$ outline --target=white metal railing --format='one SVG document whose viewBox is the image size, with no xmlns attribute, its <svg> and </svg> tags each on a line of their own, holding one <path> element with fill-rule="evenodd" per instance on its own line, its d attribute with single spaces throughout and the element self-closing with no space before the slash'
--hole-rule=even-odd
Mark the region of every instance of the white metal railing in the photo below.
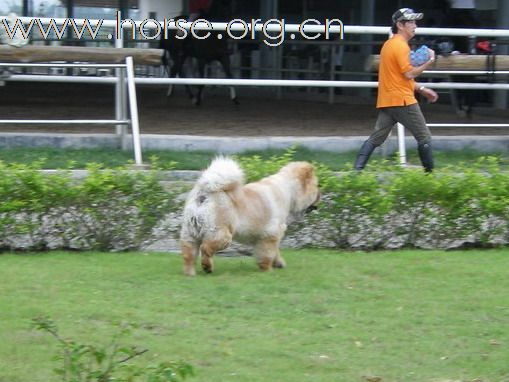
<svg viewBox="0 0 509 382">
<path fill-rule="evenodd" d="M 55 120 L 53 119 L 34 119 L 30 120 L 20 119 L 1 119 L 0 124 L 54 124 L 96 124 L 100 125 L 111 124 L 119 124 L 128 125 L 130 122 L 130 120 L 112 120 L 100 119 L 94 120 L 62 119 Z"/>
<path fill-rule="evenodd" d="M 140 78 L 134 79 L 134 73 L 131 65 L 131 70 L 127 70 L 128 84 L 128 95 L 131 111 L 136 117 L 136 125 L 138 124 L 137 115 L 136 97 L 134 84 L 146 84 L 150 85 L 167 84 L 212 85 L 247 86 L 294 86 L 374 88 L 378 86 L 377 82 L 369 81 L 342 81 L 296 80 L 226 79 L 170 78 Z M 117 70 L 117 79 L 109 78 L 74 77 L 23 75 L 14 75 L 8 80 L 17 81 L 39 81 L 72 82 L 107 83 L 117 83 L 116 99 L 117 123 L 122 123 L 126 119 L 121 117 L 125 111 L 125 99 L 122 99 L 122 77 L 121 70 Z M 423 35 L 497 37 L 509 37 L 509 30 L 501 29 L 442 28 L 418 28 L 417 33 Z M 509 84 L 461 83 L 441 82 L 443 83 L 426 83 L 427 87 L 438 89 L 474 89 L 509 90 Z M 373 34 L 388 35 L 391 28 L 384 26 L 357 26 L 345 25 L 341 26 L 330 26 L 329 33 L 360 34 Z M 224 31 L 228 28 L 232 31 L 245 31 L 244 25 L 240 24 L 216 23 L 198 23 L 192 26 L 197 30 L 207 30 Z M 285 24 L 284 33 L 295 33 L 303 31 L 307 33 L 325 33 L 325 25 L 306 25 L 302 28 L 297 24 Z M 136 163 L 141 162 L 141 150 L 138 126 L 136 135 L 134 131 L 134 120 L 132 117 L 133 129 L 133 141 L 135 148 Z M 264 25 L 258 24 L 253 27 L 256 32 L 281 32 L 281 25 L 277 24 Z M 398 138 L 402 163 L 406 162 L 404 142 L 404 132 L 402 126 L 398 126 Z M 118 20 L 88 20 L 91 25 L 98 25 L 99 21 L 103 27 L 118 28 Z M 465 71 L 466 74 L 498 74 L 498 71 Z M 428 71 L 424 73 L 462 74 L 462 71 Z M 457 124 L 428 124 L 436 127 L 457 126 Z M 123 47 L 123 39 L 118 39 L 114 41 L 116 47 Z M 48 25 L 52 18 L 38 18 L 43 24 Z M 61 25 L 66 19 L 53 19 L 56 24 Z M 167 24 L 168 29 L 177 29 L 176 23 Z M 509 126 L 505 124 L 481 124 L 485 126 Z M 191 28 L 192 23 L 185 23 L 180 25 L 187 29 Z M 20 18 L 24 23 L 29 22 L 33 18 Z M 138 29 L 143 21 L 134 21 Z M 128 23 L 121 26 L 129 28 L 133 26 Z M 509 71 L 500 71 L 500 74 L 507 74 Z M 462 124 L 462 126 L 476 126 L 471 124 Z M 17 66 L 12 64 L 6 64 L 2 66 Z M 54 67 L 59 64 L 46 64 Z M 81 19 L 74 19 L 79 23 Z"/>
<path fill-rule="evenodd" d="M 449 36 L 466 36 L 489 37 L 509 37 L 509 30 L 492 28 L 488 29 L 460 28 L 439 28 L 417 27 L 417 34 L 424 35 Z M 385 26 L 361 26 L 345 25 L 342 27 L 335 25 L 331 25 L 329 30 L 331 34 L 339 33 L 350 34 L 369 34 L 388 35 L 391 27 Z M 284 24 L 284 31 L 287 33 L 298 33 L 302 30 L 306 33 L 325 33 L 325 25 L 318 25 L 306 24 L 303 28 L 298 24 Z M 110 28 L 117 28 L 120 20 L 85 19 L 73 18 L 79 26 L 87 20 L 93 28 L 100 23 L 101 27 Z M 210 30 L 225 31 L 228 26 L 227 22 L 211 22 L 212 29 L 205 23 L 198 23 L 194 25 L 194 29 L 199 30 Z M 264 26 L 262 23 L 256 23 L 254 30 L 261 33 L 265 27 L 266 32 L 281 32 L 281 25 L 275 23 Z M 48 25 L 52 19 L 54 23 L 59 26 L 66 22 L 67 18 L 36 18 L 44 25 Z M 144 29 L 155 28 L 150 24 L 147 23 L 143 20 L 133 20 L 137 29 L 143 24 Z M 244 26 L 240 23 L 235 23 L 229 26 L 229 30 L 241 32 L 245 31 Z M 35 17 L 20 17 L 19 19 L 24 23 L 28 23 Z M 168 29 L 178 29 L 174 22 L 167 22 Z M 192 23 L 188 22 L 180 25 L 187 30 L 191 28 Z M 131 28 L 131 23 L 127 22 L 121 25 L 126 28 Z M 160 26 L 164 25 L 165 20 L 158 20 Z M 0 16 L 0 19 L 6 18 L 8 16 Z"/>
<path fill-rule="evenodd" d="M 135 164 L 142 165 L 142 158 L 139 128 L 138 112 L 137 108 L 136 93 L 134 82 L 134 66 L 132 57 L 126 57 L 125 64 L 96 64 L 88 63 L 84 64 L 54 63 L 0 63 L 0 67 L 51 67 L 74 68 L 94 67 L 97 68 L 115 68 L 127 70 L 127 83 L 129 103 L 131 115 L 131 119 L 119 118 L 111 120 L 107 119 L 60 119 L 56 120 L 34 119 L 30 120 L 22 119 L 0 119 L 0 124 L 88 124 L 111 125 L 131 125 L 133 145 Z M 59 82 L 79 82 L 94 83 L 98 82 L 105 83 L 117 83 L 119 80 L 112 78 L 95 78 L 102 81 L 87 81 L 85 76 L 80 78 L 64 76 L 34 76 L 15 75 L 8 78 L 8 80 L 37 81 L 35 78 L 30 79 L 25 77 L 35 77 L 41 80 L 49 81 L 56 80 Z M 58 81 L 58 77 L 64 81 Z M 40 77 L 46 77 L 45 79 Z"/>
<path fill-rule="evenodd" d="M 269 87 L 276 86 L 299 87 L 335 87 L 358 88 L 377 88 L 378 83 L 374 81 L 339 81 L 317 80 L 286 80 L 264 79 L 229 79 L 215 78 L 211 79 L 205 78 L 143 78 L 139 77 L 134 79 L 135 84 L 152 85 L 168 85 L 172 84 L 181 85 L 213 85 L 236 86 L 248 86 Z M 98 77 L 78 76 L 68 77 L 60 75 L 13 75 L 6 79 L 10 81 L 33 82 L 65 82 L 84 83 L 88 82 L 93 83 L 116 83 L 116 79 L 112 77 Z M 442 82 L 438 83 L 426 83 L 426 87 L 437 89 L 465 89 L 488 90 L 509 90 L 509 84 L 495 83 L 471 83 Z"/>
<path fill-rule="evenodd" d="M 422 73 L 425 74 L 443 74 L 466 75 L 483 75 L 487 74 L 492 75 L 492 74 L 499 75 L 505 75 L 509 74 L 509 70 L 496 70 L 492 71 L 488 70 L 463 70 L 459 71 L 449 70 L 427 70 Z"/>
</svg>

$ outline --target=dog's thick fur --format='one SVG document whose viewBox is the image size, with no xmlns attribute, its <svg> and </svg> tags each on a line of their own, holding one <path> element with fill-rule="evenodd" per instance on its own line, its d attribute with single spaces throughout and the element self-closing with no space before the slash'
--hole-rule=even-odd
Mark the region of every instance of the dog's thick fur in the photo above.
<svg viewBox="0 0 509 382">
<path fill-rule="evenodd" d="M 184 273 L 191 276 L 195 275 L 195 260 L 201 253 L 201 264 L 205 272 L 210 273 L 214 270 L 213 257 L 216 252 L 229 246 L 233 240 L 254 246 L 254 253 L 260 269 L 266 271 L 276 267 L 284 267 L 285 263 L 279 252 L 279 244 L 285 233 L 290 216 L 300 214 L 317 203 L 320 196 L 317 178 L 312 165 L 306 162 L 292 162 L 285 166 L 277 173 L 254 183 L 245 184 L 243 171 L 235 161 L 226 157 L 220 157 L 215 159 L 203 173 L 188 196 L 185 206 L 181 234 L 181 246 L 184 263 Z"/>
</svg>

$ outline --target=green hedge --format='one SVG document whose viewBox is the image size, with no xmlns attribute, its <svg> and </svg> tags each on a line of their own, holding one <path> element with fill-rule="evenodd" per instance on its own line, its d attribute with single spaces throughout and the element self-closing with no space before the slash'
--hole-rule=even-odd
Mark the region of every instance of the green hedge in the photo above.
<svg viewBox="0 0 509 382">
<path fill-rule="evenodd" d="M 115 250 L 137 249 L 150 238 L 153 228 L 167 213 L 179 207 L 175 200 L 178 189 L 171 192 L 164 189 L 160 183 L 157 171 L 142 172 L 130 171 L 124 167 L 115 169 L 103 169 L 97 164 L 88 165 L 88 175 L 82 180 L 73 179 L 70 172 L 62 170 L 49 175 L 40 171 L 40 163 L 29 165 L 6 165 L 0 162 L 0 197 L 2 201 L 0 205 L 0 250 L 43 250 L 49 248 Z"/>
<path fill-rule="evenodd" d="M 373 249 L 410 247 L 447 248 L 462 246 L 485 246 L 506 245 L 509 240 L 509 174 L 501 170 L 496 158 L 483 158 L 473 165 L 439 169 L 432 174 L 426 174 L 420 169 L 405 169 L 384 165 L 370 166 L 371 171 L 334 173 L 322 165 L 316 164 L 323 196 L 319 209 L 290 227 L 285 243 L 294 247 L 302 246 Z M 165 189 L 161 184 L 158 171 L 138 172 L 121 168 L 106 170 L 97 165 L 89 165 L 87 176 L 81 180 L 73 179 L 70 173 L 62 170 L 50 175 L 40 172 L 40 165 L 7 165 L 0 163 L 0 250 L 41 250 L 50 248 L 117 250 L 138 249 L 154 238 L 154 229 L 167 236 L 176 235 L 178 230 L 165 227 L 163 223 L 170 215 L 175 227 L 182 209 L 182 188 Z M 264 160 L 257 156 L 239 160 L 244 168 L 249 182 L 275 172 L 292 158 L 293 153 L 290 149 L 285 155 Z"/>
<path fill-rule="evenodd" d="M 472 166 L 457 166 L 438 170 L 432 174 L 425 174 L 421 168 L 411 169 L 381 165 L 375 171 L 351 172 L 338 177 L 320 166 L 320 178 L 325 196 L 319 213 L 307 219 L 306 224 L 326 226 L 314 242 L 341 248 L 363 248 L 368 249 L 408 247 L 445 248 L 464 246 L 492 246 L 506 244 L 509 239 L 508 221 L 509 213 L 509 174 L 502 171 L 496 158 L 482 158 Z"/>
<path fill-rule="evenodd" d="M 298 224 L 291 226 L 285 244 L 295 247 L 303 246 L 371 249 L 412 247 L 431 248 L 450 248 L 466 246 L 488 247 L 507 244 L 509 240 L 509 174 L 502 170 L 499 159 L 494 157 L 483 157 L 473 164 L 463 164 L 439 169 L 432 174 L 425 174 L 421 168 L 404 168 L 397 166 L 390 166 L 386 163 L 370 163 L 370 171 L 334 173 L 324 166 L 316 163 L 323 195 L 319 210 L 308 216 Z M 266 161 L 257 156 L 240 160 L 248 175 L 248 180 L 252 181 L 272 173 L 292 159 L 293 150 L 289 150 L 286 154 Z"/>
</svg>

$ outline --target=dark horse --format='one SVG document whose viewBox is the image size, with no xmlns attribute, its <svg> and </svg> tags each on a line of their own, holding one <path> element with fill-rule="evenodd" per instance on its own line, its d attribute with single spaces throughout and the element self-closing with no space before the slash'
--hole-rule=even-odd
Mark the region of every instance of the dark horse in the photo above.
<svg viewBox="0 0 509 382">
<path fill-rule="evenodd" d="M 166 40 L 163 35 L 160 41 L 160 48 L 166 50 L 163 59 L 163 64 L 167 69 L 169 77 L 185 77 L 184 72 L 184 65 L 188 59 L 194 58 L 197 60 L 199 76 L 203 78 L 205 74 L 205 68 L 206 64 L 216 61 L 220 63 L 227 78 L 233 78 L 231 71 L 228 44 L 226 37 L 225 39 L 226 32 L 214 32 L 210 31 L 210 36 L 204 39 L 195 38 L 188 30 L 186 38 L 178 38 L 176 29 L 168 32 L 168 37 Z M 228 22 L 229 6 L 224 0 L 214 0 L 207 11 L 201 13 L 200 18 L 204 19 L 211 22 Z M 192 92 L 191 87 L 186 86 L 187 92 L 195 105 L 199 105 L 202 99 L 203 85 L 198 85 L 196 95 Z M 230 86 L 230 97 L 235 104 L 238 104 L 235 89 Z M 175 20 L 188 20 L 187 16 L 183 15 L 175 18 Z M 209 31 L 197 31 L 196 34 L 203 36 Z M 169 87 L 168 96 L 172 94 L 172 86 Z M 171 61 L 167 58 L 169 54 Z"/>
<path fill-rule="evenodd" d="M 477 19 L 475 10 L 470 9 L 450 8 L 445 13 L 445 18 L 443 23 L 445 27 L 460 28 L 479 28 L 481 24 Z M 452 101 L 458 115 L 472 118 L 473 108 L 475 104 L 478 93 L 477 91 L 468 89 L 453 89 L 452 94 Z M 472 53 L 470 37 L 459 36 L 455 36 L 450 39 L 453 45 L 453 49 L 462 53 L 468 54 Z M 451 82 L 475 82 L 475 76 L 460 75 L 451 75 Z"/>
</svg>

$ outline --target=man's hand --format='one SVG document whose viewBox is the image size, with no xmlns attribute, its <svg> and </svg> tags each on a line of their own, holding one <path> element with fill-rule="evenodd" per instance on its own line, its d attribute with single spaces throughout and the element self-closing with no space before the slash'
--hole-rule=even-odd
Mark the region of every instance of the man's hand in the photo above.
<svg viewBox="0 0 509 382">
<path fill-rule="evenodd" d="M 439 98 L 437 93 L 433 90 L 422 86 L 419 89 L 419 93 L 425 97 L 428 101 L 430 103 L 435 103 L 438 99 Z"/>
<path fill-rule="evenodd" d="M 419 76 L 425 70 L 432 66 L 436 58 L 435 51 L 431 49 L 428 48 L 429 57 L 430 57 L 428 61 L 421 65 L 417 67 L 412 67 L 412 69 L 402 74 L 408 79 L 413 79 Z"/>
<path fill-rule="evenodd" d="M 429 61 L 432 62 L 434 62 L 436 58 L 436 55 L 434 50 L 429 48 L 428 49 L 429 57 L 430 57 Z"/>
</svg>

